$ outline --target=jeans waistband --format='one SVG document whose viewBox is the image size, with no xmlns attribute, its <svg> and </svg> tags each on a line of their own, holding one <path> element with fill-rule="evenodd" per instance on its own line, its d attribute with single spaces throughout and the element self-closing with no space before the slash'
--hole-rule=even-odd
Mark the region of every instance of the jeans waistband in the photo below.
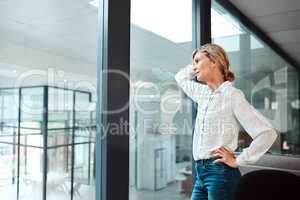
<svg viewBox="0 0 300 200">
<path fill-rule="evenodd" d="M 205 159 L 202 159 L 195 161 L 197 164 L 202 164 L 202 165 L 206 163 L 210 163 L 216 160 L 217 159 L 222 158 L 218 156 L 217 157 L 213 157 Z"/>
</svg>

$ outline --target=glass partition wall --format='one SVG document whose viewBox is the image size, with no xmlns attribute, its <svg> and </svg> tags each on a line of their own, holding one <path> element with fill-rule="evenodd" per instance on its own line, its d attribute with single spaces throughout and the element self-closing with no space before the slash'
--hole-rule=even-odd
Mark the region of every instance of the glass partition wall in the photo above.
<svg viewBox="0 0 300 200">
<path fill-rule="evenodd" d="M 9 200 L 24 199 L 36 200 L 47 199 L 89 199 L 94 196 L 94 162 L 95 114 L 93 105 L 91 103 L 91 93 L 89 92 L 46 86 L 39 86 L 35 87 L 30 87 L 6 89 L 0 89 L 0 120 L 1 124 L 0 131 L 0 183 L 1 181 L 0 189 L 1 199 Z"/>
</svg>

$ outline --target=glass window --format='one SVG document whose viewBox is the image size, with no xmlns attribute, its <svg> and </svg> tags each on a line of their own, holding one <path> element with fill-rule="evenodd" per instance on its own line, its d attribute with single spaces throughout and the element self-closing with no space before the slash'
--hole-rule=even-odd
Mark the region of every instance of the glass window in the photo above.
<svg viewBox="0 0 300 200">
<path fill-rule="evenodd" d="M 45 0 L 41 1 L 0 1 L 0 44 L 0 183 L 0 193 L 1 199 L 10 200 L 40 200 L 95 199 L 95 174 L 94 157 L 95 114 L 97 62 L 97 41 L 98 9 L 87 1 L 60 0 L 62 1 Z M 73 98 L 76 91 L 84 91 L 85 96 L 77 96 L 76 112 L 74 112 L 75 102 Z M 45 102 L 48 107 L 48 113 L 44 108 Z M 44 88 L 48 88 L 48 93 L 44 92 Z M 47 182 L 43 181 L 47 176 Z M 19 102 L 21 106 L 19 112 Z M 19 113 L 21 118 L 19 122 Z M 21 92 L 19 96 L 19 88 Z"/>
<path fill-rule="evenodd" d="M 1 128 L 8 127 L 13 127 L 17 126 L 18 122 L 18 118 L 19 96 L 19 90 L 17 89 L 4 89 L 0 90 L 0 116 Z M 3 130 L 2 128 L 1 131 Z"/>
<path fill-rule="evenodd" d="M 259 111 L 268 118 L 280 135 L 270 150 L 271 153 L 278 154 L 289 154 L 300 155 L 299 107 L 299 73 L 294 66 L 291 66 L 271 49 L 270 47 L 258 38 L 225 10 L 216 2 L 214 1 L 212 5 L 212 41 L 217 44 L 221 45 L 227 52 L 229 56 L 232 70 L 236 74 L 236 79 L 234 85 L 242 90 L 246 96 L 247 100 Z M 251 140 L 248 134 L 241 130 L 239 140 L 239 150 L 249 145 Z"/>
<path fill-rule="evenodd" d="M 190 99 L 185 96 L 177 86 L 174 76 L 180 68 L 184 67 L 191 62 L 192 44 L 192 1 L 171 0 L 161 1 L 133 0 L 131 3 L 131 45 L 130 61 L 131 71 L 130 76 L 131 80 L 130 97 L 130 123 L 131 127 L 130 132 L 130 199 L 181 199 L 188 198 L 192 189 L 192 173 L 191 169 L 192 161 L 192 103 Z"/>
</svg>

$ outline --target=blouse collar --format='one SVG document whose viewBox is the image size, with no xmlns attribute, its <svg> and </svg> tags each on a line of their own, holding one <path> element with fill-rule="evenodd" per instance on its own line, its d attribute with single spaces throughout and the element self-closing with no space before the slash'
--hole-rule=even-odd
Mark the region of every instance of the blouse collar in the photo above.
<svg viewBox="0 0 300 200">
<path fill-rule="evenodd" d="M 227 87 L 232 85 L 233 84 L 229 81 L 226 81 L 222 83 L 218 88 L 213 91 L 208 87 L 210 93 L 214 93 L 221 92 L 221 93 L 225 91 Z"/>
</svg>

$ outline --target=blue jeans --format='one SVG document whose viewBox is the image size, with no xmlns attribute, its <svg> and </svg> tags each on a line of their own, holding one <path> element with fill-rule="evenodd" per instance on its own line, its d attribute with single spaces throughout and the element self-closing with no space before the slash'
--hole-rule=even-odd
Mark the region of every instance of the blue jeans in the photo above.
<svg viewBox="0 0 300 200">
<path fill-rule="evenodd" d="M 213 159 L 205 159 L 203 160 L 195 161 L 195 165 L 196 177 L 194 187 L 192 193 L 191 200 L 231 200 L 233 195 L 234 190 L 241 176 L 241 174 L 238 168 L 232 168 L 222 163 L 213 163 Z"/>
</svg>

